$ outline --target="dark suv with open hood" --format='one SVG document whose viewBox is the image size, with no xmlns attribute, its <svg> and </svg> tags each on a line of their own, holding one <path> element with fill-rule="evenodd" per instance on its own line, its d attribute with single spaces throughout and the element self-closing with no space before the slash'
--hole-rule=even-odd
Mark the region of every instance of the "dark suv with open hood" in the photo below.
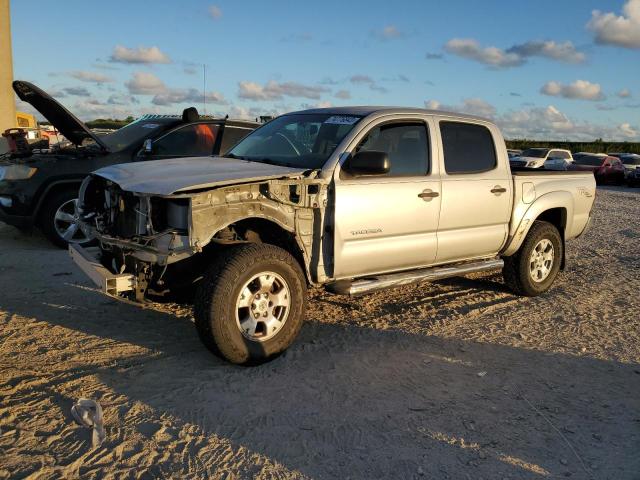
<svg viewBox="0 0 640 480">
<path fill-rule="evenodd" d="M 41 150 L 26 148 L 0 156 L 0 221 L 24 229 L 37 225 L 55 245 L 66 248 L 69 243 L 87 244 L 91 241 L 78 226 L 76 212 L 77 192 L 83 178 L 96 169 L 115 164 L 168 158 L 216 155 L 229 149 L 259 124 L 255 122 L 232 120 L 225 118 L 200 118 L 195 108 L 186 109 L 182 116 L 146 115 L 112 133 L 100 136 L 91 131 L 87 126 L 48 94 L 31 83 L 16 80 L 12 85 L 19 98 L 29 103 L 43 115 L 70 143 L 64 146 Z"/>
</svg>

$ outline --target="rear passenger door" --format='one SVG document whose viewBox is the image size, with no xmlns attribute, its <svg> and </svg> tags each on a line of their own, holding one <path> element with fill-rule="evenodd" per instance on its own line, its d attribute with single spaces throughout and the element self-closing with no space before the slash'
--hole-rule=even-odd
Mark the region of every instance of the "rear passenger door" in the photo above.
<svg viewBox="0 0 640 480">
<path fill-rule="evenodd" d="M 507 236 L 512 202 L 512 180 L 505 149 L 496 150 L 495 145 L 503 142 L 500 134 L 494 126 L 488 127 L 481 123 L 453 121 L 442 119 L 438 122 L 440 132 L 442 159 L 441 169 L 442 195 L 440 218 L 438 230 L 438 246 L 437 259 L 438 263 L 496 255 L 502 247 Z"/>
</svg>

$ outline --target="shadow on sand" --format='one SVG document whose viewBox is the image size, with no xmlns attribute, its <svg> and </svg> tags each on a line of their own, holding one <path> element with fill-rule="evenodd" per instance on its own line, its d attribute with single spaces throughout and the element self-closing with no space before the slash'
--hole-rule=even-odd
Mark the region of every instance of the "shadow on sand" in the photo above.
<svg viewBox="0 0 640 480">
<path fill-rule="evenodd" d="M 80 288 L 69 283 L 42 295 L 36 303 L 3 295 L 0 308 L 21 317 L 31 317 L 96 338 L 108 345 L 127 344 L 144 348 L 140 354 L 118 356 L 114 364 L 97 368 L 88 365 L 67 373 L 68 380 L 96 373 L 102 384 L 127 399 L 124 410 L 139 402 L 154 410 L 150 418 L 140 419 L 150 439 L 167 417 L 178 427 L 188 425 L 269 458 L 291 470 L 315 478 L 491 478 L 531 478 L 572 475 L 576 478 L 635 478 L 640 469 L 639 379 L 638 366 L 512 347 L 411 334 L 401 330 L 379 330 L 370 325 L 329 324 L 317 319 L 307 322 L 297 342 L 280 358 L 259 367 L 246 368 L 230 365 L 211 355 L 200 343 L 190 320 L 154 310 L 145 310 L 106 300 L 95 292 L 74 293 Z M 454 280 L 462 289 L 502 289 L 501 283 L 488 279 Z M 443 302 L 440 308 L 446 312 L 448 300 L 437 287 L 419 300 Z M 42 307 L 62 295 L 70 308 L 62 314 L 56 308 Z M 168 461 L 158 463 L 155 473 L 159 475 L 183 468 Z M 109 419 L 109 398 L 101 398 L 100 388 L 83 393 L 101 400 Z M 342 302 L 341 297 L 326 297 L 313 301 Z M 188 454 L 207 457 L 195 449 Z M 115 440 L 104 448 L 115 448 Z"/>
</svg>

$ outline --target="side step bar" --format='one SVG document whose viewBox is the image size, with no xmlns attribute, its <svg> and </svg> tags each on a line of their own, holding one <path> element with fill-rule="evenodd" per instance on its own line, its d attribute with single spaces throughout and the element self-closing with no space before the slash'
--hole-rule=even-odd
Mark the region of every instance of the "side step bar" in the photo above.
<svg viewBox="0 0 640 480">
<path fill-rule="evenodd" d="M 450 277 L 463 275 L 476 272 L 498 269 L 503 267 L 505 261 L 495 258 L 493 259 L 484 260 L 445 266 L 435 267 L 369 277 L 352 281 L 348 280 L 341 280 L 328 285 L 326 289 L 335 294 L 355 296 L 394 287 L 425 281 L 433 281 Z"/>
</svg>

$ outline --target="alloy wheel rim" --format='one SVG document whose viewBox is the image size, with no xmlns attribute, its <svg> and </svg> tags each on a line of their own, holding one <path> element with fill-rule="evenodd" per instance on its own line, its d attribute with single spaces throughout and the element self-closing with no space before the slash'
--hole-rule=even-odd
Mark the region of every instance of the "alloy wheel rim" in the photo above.
<svg viewBox="0 0 640 480">
<path fill-rule="evenodd" d="M 291 306 L 291 298 L 290 289 L 283 277 L 273 272 L 261 272 L 251 277 L 241 288 L 236 301 L 236 323 L 243 336 L 252 341 L 264 342 L 274 337 L 283 327 L 288 317 Z"/>
<path fill-rule="evenodd" d="M 58 235 L 65 241 L 69 243 L 84 243 L 90 241 L 91 237 L 86 234 L 82 227 L 77 210 L 77 199 L 71 199 L 61 205 L 57 210 L 54 217 L 54 227 Z"/>
<path fill-rule="evenodd" d="M 536 245 L 532 251 L 530 258 L 529 265 L 530 275 L 533 281 L 538 283 L 547 279 L 551 272 L 554 262 L 554 250 L 552 242 L 547 239 L 541 239 Z"/>
</svg>

